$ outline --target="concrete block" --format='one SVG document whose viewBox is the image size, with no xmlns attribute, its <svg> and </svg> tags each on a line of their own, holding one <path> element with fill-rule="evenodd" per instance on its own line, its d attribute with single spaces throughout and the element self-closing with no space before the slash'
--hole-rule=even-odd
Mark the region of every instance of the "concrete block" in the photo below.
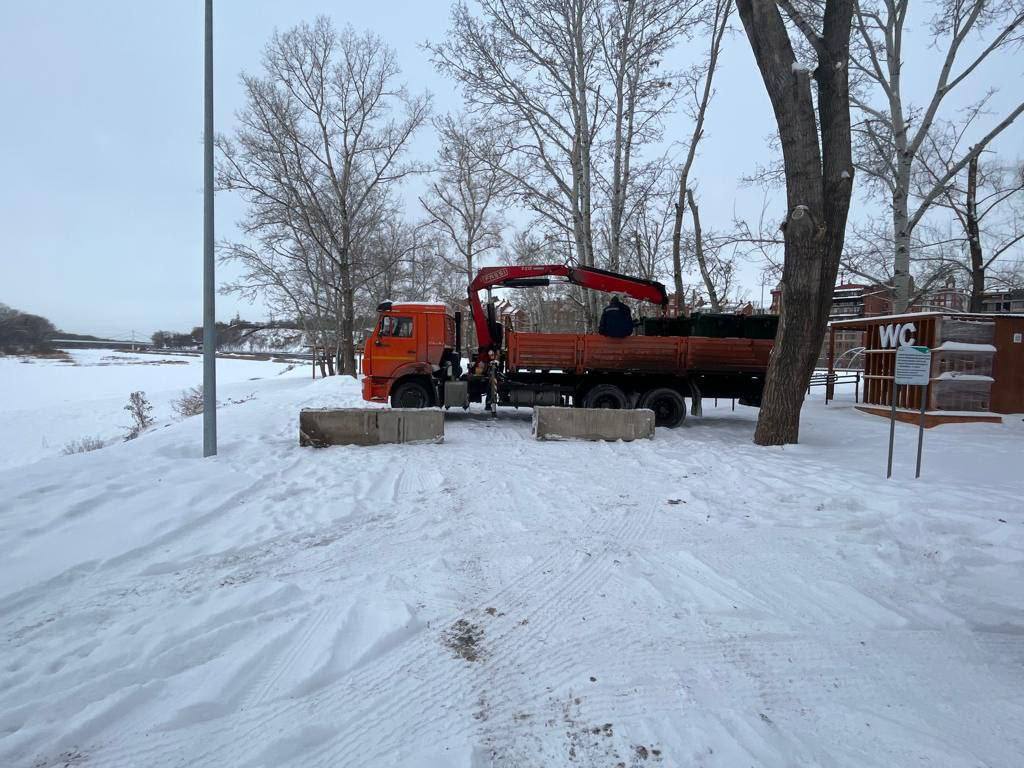
<svg viewBox="0 0 1024 768">
<path fill-rule="evenodd" d="M 593 409 L 558 407 L 535 407 L 533 417 L 533 435 L 540 440 L 565 439 L 604 440 L 610 441 L 619 440 L 628 441 L 653 438 L 655 429 L 655 413 L 650 409 Z"/>
<path fill-rule="evenodd" d="M 345 408 L 341 409 L 303 409 L 300 413 L 299 445 L 321 447 L 329 445 L 373 445 L 387 443 L 441 443 L 444 437 L 444 417 L 442 411 L 435 409 L 384 409 Z"/>
</svg>

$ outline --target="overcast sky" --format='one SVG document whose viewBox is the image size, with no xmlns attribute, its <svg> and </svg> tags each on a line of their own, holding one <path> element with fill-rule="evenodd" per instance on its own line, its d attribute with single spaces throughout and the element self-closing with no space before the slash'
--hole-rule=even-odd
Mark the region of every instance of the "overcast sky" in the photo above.
<svg viewBox="0 0 1024 768">
<path fill-rule="evenodd" d="M 0 154 L 0 226 L 0 302 L 48 317 L 63 330 L 127 337 L 132 331 L 144 336 L 159 328 L 186 329 L 201 322 L 202 198 L 203 2 L 36 1 L 4 4 L 0 12 Z M 413 91 L 431 90 L 437 111 L 457 110 L 461 101 L 454 86 L 438 76 L 418 44 L 443 37 L 448 19 L 448 2 L 385 0 L 369 3 L 334 3 L 323 0 L 215 0 L 215 130 L 228 133 L 240 104 L 239 71 L 258 71 L 261 50 L 271 33 L 326 12 L 336 23 L 374 30 L 396 49 L 406 82 Z M 736 211 L 757 218 L 763 192 L 739 187 L 737 179 L 768 159 L 764 140 L 774 131 L 771 109 L 744 37 L 737 35 L 728 42 L 704 144 L 696 168 L 705 223 L 725 225 Z M 217 237 L 231 237 L 241 212 L 239 201 L 221 193 L 217 198 Z M 219 295 L 217 318 L 262 316 L 262 309 Z M 990 75 L 1002 86 L 1001 103 L 1020 92 L 1020 72 L 1004 66 Z M 427 159 L 434 153 L 434 137 L 426 132 L 415 143 L 413 152 Z M 1018 125 L 999 145 L 1018 155 L 1024 133 Z M 688 123 L 680 116 L 667 125 L 669 138 L 684 140 Z M 749 295 L 757 301 L 761 290 L 755 267 L 744 271 Z M 683 65 L 699 56 L 697 44 L 676 52 L 676 64 Z M 933 76 L 916 78 L 922 89 Z M 411 208 L 416 189 L 407 190 Z"/>
</svg>

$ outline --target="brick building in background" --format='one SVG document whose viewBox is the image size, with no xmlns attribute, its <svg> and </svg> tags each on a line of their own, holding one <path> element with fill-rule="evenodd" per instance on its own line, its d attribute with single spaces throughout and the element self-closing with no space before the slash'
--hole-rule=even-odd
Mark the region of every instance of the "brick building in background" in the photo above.
<svg viewBox="0 0 1024 768">
<path fill-rule="evenodd" d="M 889 287 L 879 284 L 875 285 L 843 282 L 835 287 L 829 321 L 843 320 L 886 315 L 892 313 L 892 304 Z M 837 330 L 835 340 L 835 358 L 839 361 L 848 362 L 849 351 L 863 346 L 863 332 L 858 330 Z M 780 285 L 771 291 L 772 299 L 771 312 L 776 314 L 782 311 L 782 291 Z M 818 364 L 824 363 L 827 352 L 825 344 L 828 335 L 826 331 Z"/>
<path fill-rule="evenodd" d="M 982 313 L 1024 313 L 1024 289 L 1002 291 L 990 291 L 983 294 Z"/>
</svg>

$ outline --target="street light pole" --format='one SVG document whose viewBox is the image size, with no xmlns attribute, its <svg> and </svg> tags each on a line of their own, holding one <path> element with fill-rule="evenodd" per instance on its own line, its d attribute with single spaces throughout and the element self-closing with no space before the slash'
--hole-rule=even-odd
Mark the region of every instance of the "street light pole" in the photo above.
<svg viewBox="0 0 1024 768">
<path fill-rule="evenodd" d="M 204 107 L 204 259 L 203 282 L 203 393 L 204 458 L 217 454 L 216 421 L 216 367 L 215 287 L 214 252 L 214 159 L 213 114 L 213 69 L 212 0 L 205 0 L 205 84 Z"/>
</svg>

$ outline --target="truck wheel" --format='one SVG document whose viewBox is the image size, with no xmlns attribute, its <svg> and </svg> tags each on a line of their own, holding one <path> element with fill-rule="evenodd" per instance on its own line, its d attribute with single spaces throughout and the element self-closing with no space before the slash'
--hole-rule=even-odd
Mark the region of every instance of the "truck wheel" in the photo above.
<svg viewBox="0 0 1024 768">
<path fill-rule="evenodd" d="M 628 398 L 620 387 L 610 384 L 599 384 L 588 391 L 583 399 L 583 407 L 594 409 L 628 409 Z"/>
<path fill-rule="evenodd" d="M 394 388 L 391 395 L 391 407 L 396 408 L 422 408 L 431 407 L 433 399 L 429 390 L 425 385 L 417 381 L 406 381 Z"/>
<path fill-rule="evenodd" d="M 655 414 L 655 426 L 672 428 L 680 426 L 686 419 L 686 406 L 684 397 L 676 390 L 668 387 L 654 389 L 645 393 L 640 399 L 638 407 L 652 410 Z"/>
</svg>

